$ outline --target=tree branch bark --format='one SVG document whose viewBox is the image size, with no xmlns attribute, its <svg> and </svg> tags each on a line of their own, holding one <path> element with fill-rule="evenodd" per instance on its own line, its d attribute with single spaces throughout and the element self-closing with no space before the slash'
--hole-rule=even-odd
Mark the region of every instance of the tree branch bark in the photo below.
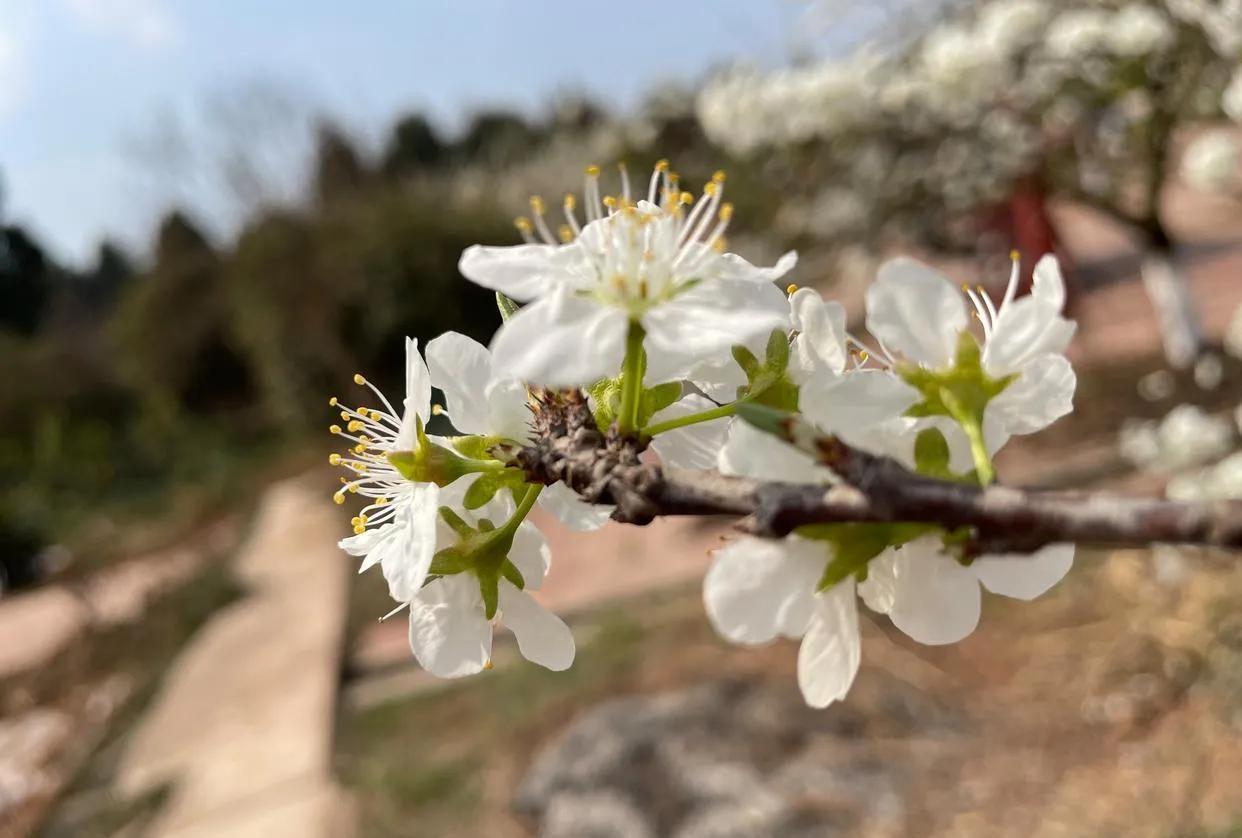
<svg viewBox="0 0 1242 838">
<path fill-rule="evenodd" d="M 643 441 L 600 432 L 581 392 L 533 392 L 535 403 L 535 440 L 515 454 L 515 460 L 534 482 L 551 483 L 562 480 L 589 502 L 615 504 L 614 520 L 643 525 L 660 516 L 717 515 L 740 517 L 739 528 L 754 535 L 780 537 L 806 524 L 858 522 L 923 522 L 971 532 L 966 545 L 968 556 L 986 553 L 1028 553 L 1055 542 L 1116 546 L 1143 546 L 1158 543 L 1184 543 L 1242 550 L 1242 502 L 1185 503 L 1153 499 L 1135 499 L 1100 493 L 1042 492 L 997 485 L 987 487 L 938 479 L 914 473 L 892 459 L 869 454 L 830 437 L 813 437 L 798 442 L 841 478 L 835 485 L 816 485 L 760 480 L 673 468 L 642 461 Z"/>
</svg>

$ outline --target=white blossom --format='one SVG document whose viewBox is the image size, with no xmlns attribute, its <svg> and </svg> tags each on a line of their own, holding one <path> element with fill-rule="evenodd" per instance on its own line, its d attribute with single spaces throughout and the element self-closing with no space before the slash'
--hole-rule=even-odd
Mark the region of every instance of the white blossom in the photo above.
<svg viewBox="0 0 1242 838">
<path fill-rule="evenodd" d="M 664 162 L 653 171 L 645 197 L 634 203 L 626 178 L 620 196 L 599 197 L 598 168 L 588 169 L 584 224 L 576 215 L 576 201 L 565 202 L 567 243 L 557 244 L 543 217 L 542 202 L 534 198 L 535 220 L 519 226 L 537 231 L 545 241 L 509 247 L 472 246 L 463 253 L 459 269 L 470 280 L 528 304 L 506 321 L 493 340 L 492 348 L 505 373 L 526 381 L 553 386 L 585 385 L 619 372 L 630 328 L 639 324 L 645 331 L 649 382 L 669 381 L 685 374 L 700 358 L 721 352 L 781 323 L 785 302 L 773 282 L 795 267 L 796 255 L 788 252 L 773 268 L 757 268 L 720 247 L 733 208 L 722 201 L 724 173 L 716 174 L 698 200 L 682 190 Z"/>
<path fill-rule="evenodd" d="M 1126 57 L 1143 56 L 1166 46 L 1173 40 L 1174 34 L 1171 23 L 1166 16 L 1152 6 L 1134 3 L 1123 8 L 1113 15 L 1108 40 L 1109 46 L 1115 54 Z"/>
<path fill-rule="evenodd" d="M 1210 131 L 1198 137 L 1187 147 L 1182 162 L 1182 173 L 1187 183 L 1196 189 L 1207 192 L 1224 192 L 1237 183 L 1240 157 L 1238 143 L 1231 133 L 1224 131 Z"/>
</svg>

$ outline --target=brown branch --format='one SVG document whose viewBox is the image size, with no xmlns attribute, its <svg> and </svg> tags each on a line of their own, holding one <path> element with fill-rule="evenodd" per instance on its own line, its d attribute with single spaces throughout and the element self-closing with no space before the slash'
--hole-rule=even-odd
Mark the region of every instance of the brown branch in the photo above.
<svg viewBox="0 0 1242 838">
<path fill-rule="evenodd" d="M 641 460 L 642 442 L 600 432 L 582 393 L 535 392 L 535 441 L 515 456 L 532 481 L 550 484 L 560 479 L 590 502 L 615 504 L 614 520 L 641 525 L 663 515 L 722 515 L 742 517 L 741 529 L 761 536 L 782 536 L 805 524 L 854 522 L 925 522 L 951 529 L 970 529 L 969 554 L 1027 552 L 1055 542 L 1121 546 L 1182 543 L 1242 549 L 1242 502 L 1185 503 L 1151 499 L 1134 499 L 1099 493 L 1042 492 L 997 485 L 986 487 L 932 478 L 909 471 L 894 460 L 868 454 L 829 437 L 810 440 L 820 460 L 842 479 L 829 486 L 758 480 L 658 466 Z"/>
</svg>

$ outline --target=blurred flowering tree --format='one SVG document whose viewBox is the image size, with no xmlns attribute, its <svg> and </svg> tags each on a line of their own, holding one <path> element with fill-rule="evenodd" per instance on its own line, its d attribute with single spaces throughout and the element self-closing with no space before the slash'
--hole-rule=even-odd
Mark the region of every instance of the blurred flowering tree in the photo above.
<svg viewBox="0 0 1242 838">
<path fill-rule="evenodd" d="M 864 50 L 840 59 L 770 74 L 733 72 L 708 85 L 699 99 L 698 114 L 709 136 L 736 153 L 753 154 L 772 145 L 803 150 L 805 164 L 796 172 L 812 183 L 830 184 L 812 197 L 807 230 L 837 243 L 898 237 L 941 248 L 974 247 L 987 208 L 1011 202 L 1014 214 L 1042 215 L 1047 198 L 1063 198 L 1085 203 L 1127 227 L 1143 241 L 1142 276 L 1160 318 L 1167 358 L 1178 368 L 1191 364 L 1202 348 L 1198 321 L 1175 264 L 1175 242 L 1162 211 L 1162 197 L 1175 172 L 1175 142 L 1187 128 L 1208 120 L 1242 120 L 1242 4 L 1196 0 L 1088 4 L 1031 0 L 986 0 L 947 7 L 939 23 L 922 35 L 878 53 Z M 1214 147 L 1200 147 L 1190 161 L 1194 186 L 1219 178 L 1232 157 L 1219 139 Z"/>
</svg>

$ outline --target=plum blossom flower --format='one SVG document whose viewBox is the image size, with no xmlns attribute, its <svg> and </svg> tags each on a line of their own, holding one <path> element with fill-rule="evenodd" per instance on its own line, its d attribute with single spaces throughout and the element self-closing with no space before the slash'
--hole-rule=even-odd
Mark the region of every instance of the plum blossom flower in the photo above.
<svg viewBox="0 0 1242 838">
<path fill-rule="evenodd" d="M 735 254 L 724 252 L 723 236 L 732 215 L 732 205 L 722 202 L 724 175 L 718 171 L 698 199 L 683 190 L 665 160 L 654 168 L 645 197 L 634 202 L 624 170 L 622 195 L 600 197 L 598 167 L 587 169 L 584 223 L 576 215 L 576 198 L 566 197 L 562 243 L 557 243 L 543 215 L 543 201 L 533 198 L 534 221 L 519 219 L 519 228 L 531 239 L 526 244 L 508 247 L 471 246 L 463 253 L 459 268 L 468 279 L 528 304 L 505 322 L 491 345 L 506 375 L 550 386 L 585 385 L 617 373 L 625 356 L 627 337 L 641 328 L 648 357 L 646 379 L 653 383 L 681 378 L 701 357 L 728 352 L 729 348 L 782 323 L 785 300 L 772 282 L 793 269 L 797 255 L 788 252 L 773 268 L 757 268 Z"/>
<path fill-rule="evenodd" d="M 490 667 L 494 624 L 500 621 L 514 633 L 521 654 L 532 662 L 558 672 L 570 667 L 576 650 L 570 629 L 562 620 L 539 604 L 529 592 L 540 587 L 550 565 L 550 552 L 544 538 L 533 525 L 525 521 L 517 527 L 506 559 L 515 567 L 523 583 L 520 588 L 508 575 L 499 578 L 497 608 L 494 618 L 489 620 L 478 577 L 468 570 L 433 577 L 409 598 L 409 641 L 415 657 L 427 671 L 439 677 L 454 678 L 475 674 Z M 461 510 L 459 517 L 473 527 L 485 520 L 497 525 L 513 513 L 513 503 L 502 493 L 476 512 Z M 438 522 L 441 543 L 452 543 L 455 535 L 443 519 Z"/>
<path fill-rule="evenodd" d="M 1047 255 L 1036 264 L 1032 292 L 1017 300 L 1018 266 L 1016 256 L 1007 288 L 998 306 L 981 290 L 964 289 L 984 332 L 981 359 L 982 371 L 996 381 L 1011 377 L 1009 383 L 986 404 L 981 428 L 990 455 L 1000 448 L 1011 435 L 1034 433 L 1070 412 L 1077 378 L 1064 354 L 1076 326 L 1060 314 L 1065 302 L 1064 283 L 1055 257 Z M 885 263 L 866 295 L 867 325 L 887 355 L 935 372 L 953 369 L 961 336 L 969 324 L 964 296 L 942 275 L 913 259 L 899 258 Z M 940 428 L 949 439 L 955 472 L 969 469 L 968 449 L 960 428 L 946 417 L 935 417 L 926 423 Z"/>
<path fill-rule="evenodd" d="M 347 427 L 333 425 L 330 430 L 355 444 L 345 455 L 331 454 L 330 463 L 344 467 L 354 474 L 333 497 L 335 502 L 343 505 L 347 493 L 358 494 L 371 500 L 352 521 L 355 535 L 338 543 L 345 552 L 362 558 L 359 573 L 380 564 L 394 599 L 406 602 L 423 583 L 436 547 L 436 511 L 440 503 L 440 488 L 435 482 L 417 482 L 407 479 L 388 458 L 393 452 L 413 450 L 417 443 L 417 434 L 431 415 L 431 381 L 427 366 L 419 353 L 417 340 L 406 338 L 405 397 L 399 413 L 380 390 L 360 375 L 355 375 L 355 383 L 369 388 L 384 406 L 380 408 L 344 408 L 335 397 L 329 401 L 333 407 L 342 407 L 341 416 Z"/>
</svg>

